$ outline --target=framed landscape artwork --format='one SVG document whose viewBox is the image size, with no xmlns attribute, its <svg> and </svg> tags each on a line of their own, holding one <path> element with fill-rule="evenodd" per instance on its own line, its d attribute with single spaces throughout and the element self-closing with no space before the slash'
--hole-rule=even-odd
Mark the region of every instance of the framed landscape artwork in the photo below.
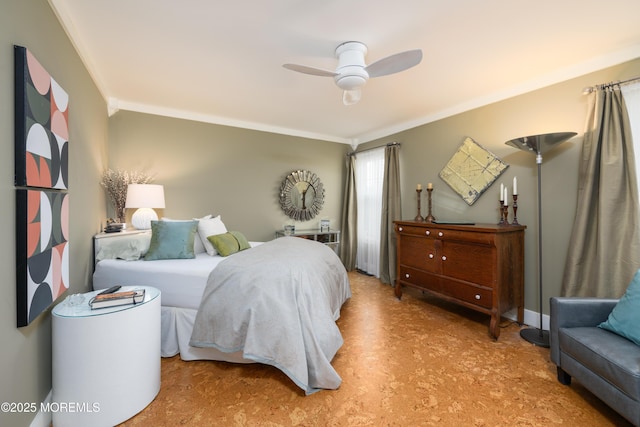
<svg viewBox="0 0 640 427">
<path fill-rule="evenodd" d="M 68 170 L 69 154 L 68 95 L 26 48 L 14 45 L 15 81 L 15 169 L 16 207 L 17 323 L 19 327 L 28 325 L 69 287 L 68 227 L 69 223 Z"/>
</svg>

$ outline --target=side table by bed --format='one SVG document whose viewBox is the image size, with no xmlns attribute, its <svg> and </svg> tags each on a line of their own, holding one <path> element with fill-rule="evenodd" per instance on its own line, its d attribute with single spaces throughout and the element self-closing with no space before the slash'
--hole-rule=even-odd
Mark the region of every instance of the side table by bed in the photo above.
<svg viewBox="0 0 640 427">
<path fill-rule="evenodd" d="M 293 232 L 288 232 L 284 230 L 278 230 L 274 233 L 276 238 L 287 236 L 293 236 L 318 241 L 332 248 L 337 253 L 339 253 L 340 235 L 340 231 L 338 230 L 323 231 L 319 229 L 314 229 L 312 230 L 296 230 Z"/>
<path fill-rule="evenodd" d="M 53 379 L 52 406 L 61 410 L 52 411 L 53 425 L 68 426 L 113 426 L 130 418 L 146 407 L 158 394 L 160 387 L 160 349 L 161 341 L 160 324 L 161 292 L 153 287 L 139 286 L 121 288 L 145 288 L 145 300 L 141 303 L 92 310 L 87 302 L 99 291 L 68 297 L 52 310 L 52 373 Z M 79 297 L 80 302 L 72 300 Z"/>
<path fill-rule="evenodd" d="M 130 241 L 139 235 L 146 234 L 151 235 L 151 230 L 138 230 L 134 228 L 132 229 L 127 229 L 117 232 L 107 233 L 105 232 L 101 232 L 93 236 L 93 263 L 95 267 L 97 260 L 98 252 L 102 246 L 113 239 L 127 239 Z"/>
</svg>

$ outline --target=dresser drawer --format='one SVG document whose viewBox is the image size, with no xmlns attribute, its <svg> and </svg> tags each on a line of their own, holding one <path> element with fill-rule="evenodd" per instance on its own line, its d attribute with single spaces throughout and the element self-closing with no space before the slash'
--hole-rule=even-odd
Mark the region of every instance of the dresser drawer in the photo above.
<svg viewBox="0 0 640 427">
<path fill-rule="evenodd" d="M 479 232 L 468 232 L 457 230 L 442 230 L 432 230 L 431 235 L 437 236 L 437 238 L 445 240 L 451 240 L 462 241 L 471 243 L 475 243 L 487 245 L 492 245 L 495 239 L 495 235 L 491 233 Z"/>
<path fill-rule="evenodd" d="M 440 292 L 440 279 L 436 276 L 432 275 L 427 272 L 404 265 L 400 265 L 399 269 L 400 275 L 398 279 L 406 284 L 408 284 L 425 289 L 431 290 L 436 292 Z"/>
<path fill-rule="evenodd" d="M 469 284 L 443 279 L 440 291 L 441 293 L 462 301 L 489 309 L 492 307 L 492 294 L 491 290 Z"/>
<path fill-rule="evenodd" d="M 395 225 L 396 232 L 401 233 L 404 235 L 411 235 L 423 237 L 427 235 L 424 226 L 414 225 Z"/>
<path fill-rule="evenodd" d="M 460 230 L 450 229 L 433 224 L 416 225 L 396 224 L 396 231 L 404 235 L 409 235 L 413 236 L 426 237 L 443 240 L 456 240 L 483 244 L 488 245 L 493 245 L 495 241 L 495 233 L 480 231 Z"/>
<path fill-rule="evenodd" d="M 459 242 L 445 241 L 443 245 L 441 260 L 442 260 L 442 274 L 449 277 L 466 281 L 493 288 L 495 286 L 497 270 L 496 265 L 497 261 L 496 251 L 494 247 L 487 246 L 476 244 L 470 244 Z"/>
<path fill-rule="evenodd" d="M 399 249 L 402 255 L 402 264 L 435 273 L 440 273 L 440 263 L 436 255 L 439 242 L 433 239 L 410 235 L 406 235 L 400 242 Z"/>
</svg>

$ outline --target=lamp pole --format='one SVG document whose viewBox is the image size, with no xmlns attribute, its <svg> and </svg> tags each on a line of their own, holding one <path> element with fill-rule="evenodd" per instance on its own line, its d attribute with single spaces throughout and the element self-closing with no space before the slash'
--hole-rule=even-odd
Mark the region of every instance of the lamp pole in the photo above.
<svg viewBox="0 0 640 427">
<path fill-rule="evenodd" d="M 530 136 L 514 139 L 506 142 L 506 144 L 524 151 L 536 153 L 537 173 L 538 211 L 538 285 L 539 307 L 539 328 L 525 328 L 520 331 L 520 336 L 527 341 L 535 345 L 542 347 L 549 347 L 549 331 L 543 330 L 543 296 L 542 265 L 542 190 L 541 185 L 543 153 L 553 148 L 558 144 L 571 138 L 578 133 L 573 132 L 565 132 L 561 133 L 553 133 Z"/>
</svg>

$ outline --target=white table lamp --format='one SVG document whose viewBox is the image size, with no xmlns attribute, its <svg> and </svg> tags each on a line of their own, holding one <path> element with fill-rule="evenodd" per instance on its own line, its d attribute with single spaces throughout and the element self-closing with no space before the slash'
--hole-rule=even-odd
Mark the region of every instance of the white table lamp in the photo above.
<svg viewBox="0 0 640 427">
<path fill-rule="evenodd" d="M 137 208 L 132 217 L 132 224 L 136 229 L 145 230 L 151 228 L 151 221 L 159 219 L 153 208 L 165 208 L 164 190 L 162 185 L 150 184 L 128 184 L 125 208 Z"/>
</svg>

